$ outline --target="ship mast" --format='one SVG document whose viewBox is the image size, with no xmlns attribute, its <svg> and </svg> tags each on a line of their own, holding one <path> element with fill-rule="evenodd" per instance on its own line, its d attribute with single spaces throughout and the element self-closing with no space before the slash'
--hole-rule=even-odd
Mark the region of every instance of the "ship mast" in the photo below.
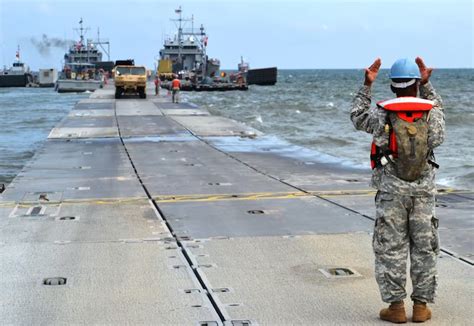
<svg viewBox="0 0 474 326">
<path fill-rule="evenodd" d="M 182 42 L 183 35 L 187 34 L 188 33 L 183 33 L 184 22 L 192 21 L 192 19 L 187 19 L 182 17 L 182 9 L 180 5 L 179 8 L 175 9 L 175 13 L 179 14 L 179 18 L 177 19 L 171 19 L 171 21 L 178 22 L 177 26 L 178 28 L 178 60 L 179 64 L 182 64 L 182 58 L 183 40 Z"/>
<path fill-rule="evenodd" d="M 79 31 L 80 39 L 80 43 L 81 49 L 84 45 L 84 37 L 85 33 L 90 29 L 88 28 L 84 28 L 83 25 L 83 18 L 81 17 L 79 22 L 80 28 L 78 29 L 74 29 L 75 31 Z M 89 52 L 87 51 L 87 62 L 89 62 Z M 88 50 L 88 45 L 86 42 L 85 46 L 86 50 Z"/>
<path fill-rule="evenodd" d="M 109 62 L 110 60 L 110 43 L 108 39 L 104 40 L 105 39 L 101 40 L 100 37 L 100 30 L 98 27 L 97 32 L 97 39 L 94 43 L 99 45 L 102 50 L 106 53 L 108 60 Z M 107 45 L 107 50 L 105 49 L 103 45 Z"/>
</svg>

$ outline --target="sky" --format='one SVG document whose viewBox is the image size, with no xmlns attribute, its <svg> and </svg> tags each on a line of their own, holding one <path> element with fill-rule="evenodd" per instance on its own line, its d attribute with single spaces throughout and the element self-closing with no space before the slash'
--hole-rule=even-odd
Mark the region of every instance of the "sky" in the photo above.
<svg viewBox="0 0 474 326">
<path fill-rule="evenodd" d="M 177 18 L 174 8 L 182 7 L 184 17 L 194 16 L 195 26 L 204 25 L 209 38 L 207 52 L 209 56 L 220 59 L 222 69 L 236 69 L 242 55 L 252 68 L 276 66 L 280 69 L 315 69 L 362 68 L 368 66 L 377 57 L 382 58 L 382 68 L 388 68 L 397 58 L 422 56 L 429 66 L 437 68 L 474 68 L 473 28 L 474 12 L 472 0 L 294 0 L 177 0 L 0 0 L 0 67 L 11 64 L 15 58 L 16 48 L 20 45 L 22 58 L 32 69 L 56 67 L 60 68 L 66 48 L 59 46 L 41 54 L 31 40 L 40 40 L 45 34 L 49 39 L 66 40 L 78 40 L 78 34 L 73 31 L 82 16 L 85 27 L 91 28 L 85 37 L 96 38 L 98 27 L 102 38 L 108 38 L 111 44 L 111 60 L 134 58 L 136 63 L 153 68 L 165 36 L 172 36 L 177 29 L 170 19 Z"/>
</svg>

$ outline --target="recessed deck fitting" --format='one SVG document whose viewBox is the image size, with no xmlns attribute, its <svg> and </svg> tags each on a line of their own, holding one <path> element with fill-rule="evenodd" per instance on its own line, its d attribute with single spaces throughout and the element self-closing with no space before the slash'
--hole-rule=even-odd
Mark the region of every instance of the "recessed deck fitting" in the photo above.
<svg viewBox="0 0 474 326">
<path fill-rule="evenodd" d="M 345 267 L 334 267 L 336 268 L 331 268 L 319 269 L 319 270 L 322 274 L 328 278 L 348 278 L 359 277 L 363 276 L 353 269 Z"/>
<path fill-rule="evenodd" d="M 67 278 L 63 277 L 54 277 L 50 278 L 45 278 L 43 281 L 43 285 L 54 286 L 61 285 L 65 285 L 67 282 Z"/>
</svg>

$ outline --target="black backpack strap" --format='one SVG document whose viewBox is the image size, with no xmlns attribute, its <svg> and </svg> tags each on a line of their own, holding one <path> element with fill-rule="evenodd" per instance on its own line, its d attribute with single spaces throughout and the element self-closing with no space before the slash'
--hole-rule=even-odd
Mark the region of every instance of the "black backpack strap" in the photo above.
<svg viewBox="0 0 474 326">
<path fill-rule="evenodd" d="M 436 163 L 435 156 L 433 150 L 430 150 L 430 152 L 428 154 L 427 162 L 434 167 L 434 168 L 439 169 L 440 165 Z"/>
</svg>

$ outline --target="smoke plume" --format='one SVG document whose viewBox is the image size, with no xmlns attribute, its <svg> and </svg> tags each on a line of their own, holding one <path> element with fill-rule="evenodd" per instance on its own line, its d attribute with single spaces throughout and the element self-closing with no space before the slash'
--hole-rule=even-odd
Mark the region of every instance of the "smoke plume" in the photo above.
<svg viewBox="0 0 474 326">
<path fill-rule="evenodd" d="M 71 40 L 62 39 L 54 37 L 50 38 L 45 34 L 43 34 L 41 38 L 32 37 L 31 39 L 31 43 L 35 46 L 39 53 L 44 56 L 48 56 L 50 53 L 51 48 L 60 48 L 65 49 L 69 46 L 75 42 Z"/>
</svg>

